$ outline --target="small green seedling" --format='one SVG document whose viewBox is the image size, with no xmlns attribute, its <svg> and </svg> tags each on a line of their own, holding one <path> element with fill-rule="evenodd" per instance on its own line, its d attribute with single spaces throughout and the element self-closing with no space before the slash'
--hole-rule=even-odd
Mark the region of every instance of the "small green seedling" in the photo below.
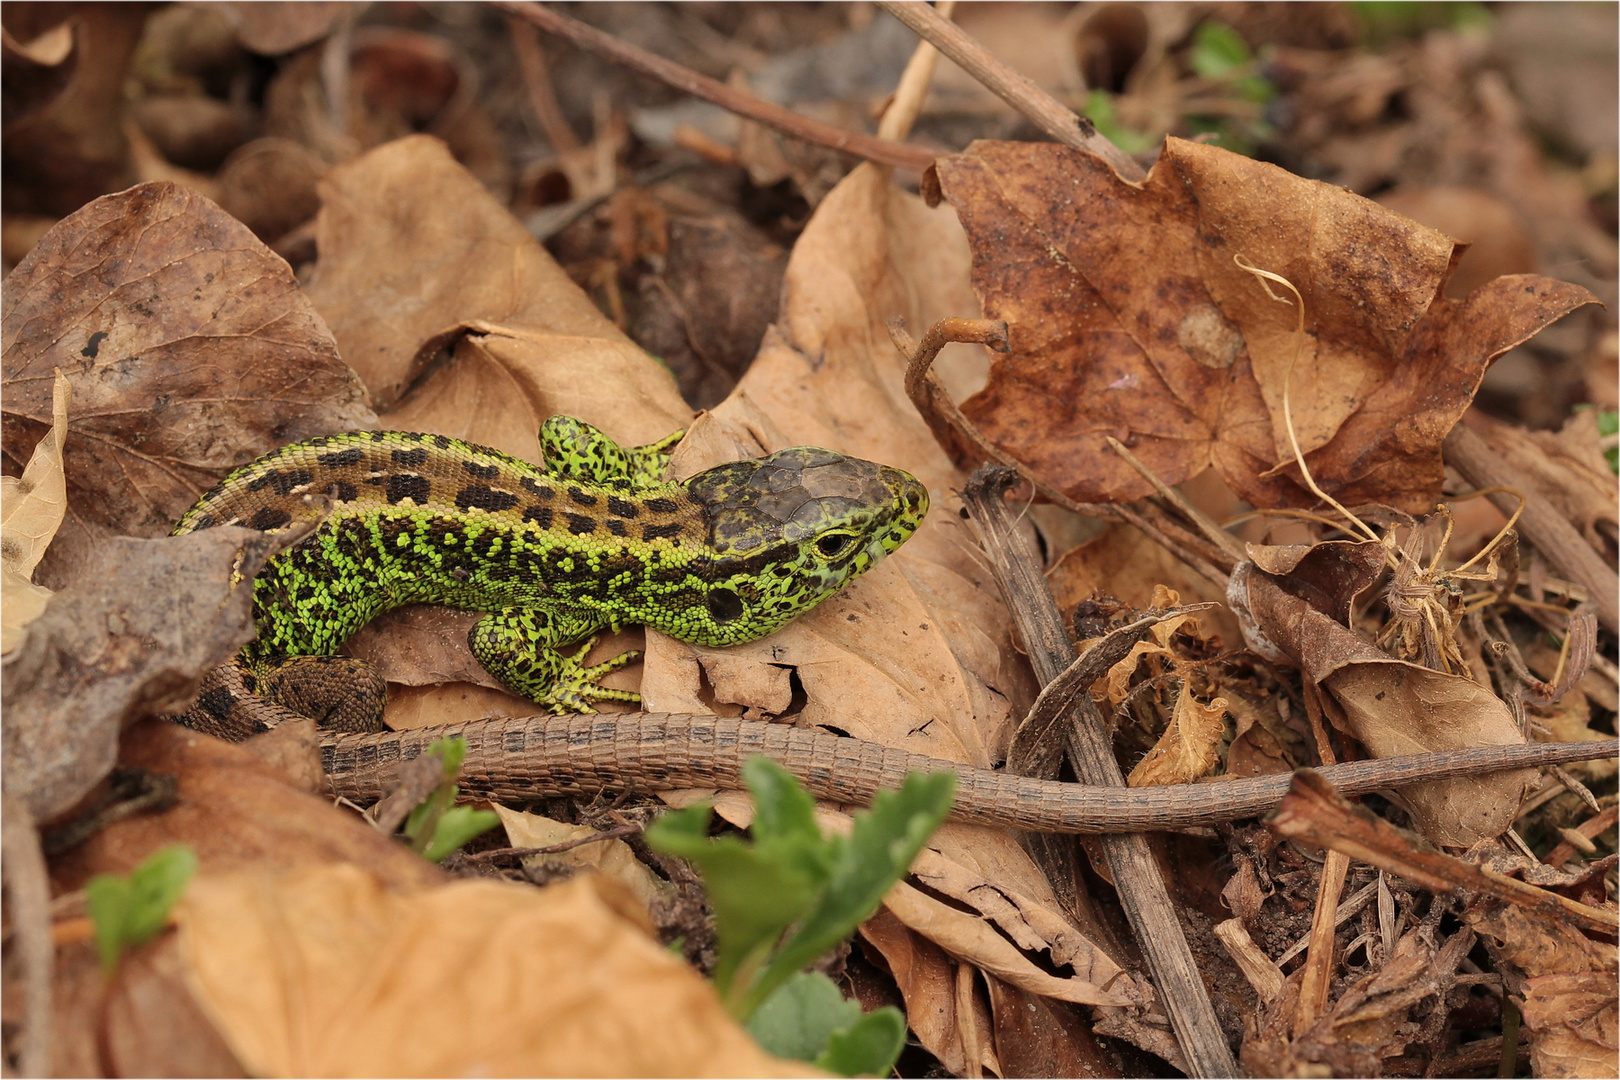
<svg viewBox="0 0 1620 1080">
<path fill-rule="evenodd" d="M 102 874 L 92 878 L 85 887 L 87 911 L 94 925 L 96 942 L 104 973 L 110 976 L 114 972 L 125 949 L 137 946 L 155 937 L 165 926 L 171 909 L 196 873 L 197 859 L 192 850 L 185 845 L 171 845 L 154 853 L 127 875 Z"/>
<path fill-rule="evenodd" d="M 472 839 L 498 824 L 499 816 L 492 811 L 454 805 L 459 788 L 455 782 L 467 750 L 466 739 L 457 736 L 438 739 L 428 747 L 427 753 L 440 759 L 443 765 L 443 780 L 433 793 L 415 807 L 407 818 L 403 831 L 411 848 L 433 863 L 440 861 Z"/>
<path fill-rule="evenodd" d="M 715 913 L 719 952 L 713 980 L 730 1013 L 749 1028 L 767 1049 L 849 1075 L 887 1072 L 900 1051 L 906 1026 L 898 1010 L 887 1008 L 862 1016 L 857 1003 L 845 1001 L 829 978 L 800 971 L 837 944 L 872 914 L 949 811 L 957 778 L 949 773 L 908 775 L 899 791 L 880 791 L 868 812 L 856 814 L 850 836 L 822 836 L 814 818 L 814 800 L 776 763 L 759 756 L 744 765 L 743 775 L 756 803 L 751 844 L 733 836 L 708 837 L 709 807 L 696 806 L 664 816 L 646 832 L 651 846 L 691 860 L 701 870 Z"/>
</svg>

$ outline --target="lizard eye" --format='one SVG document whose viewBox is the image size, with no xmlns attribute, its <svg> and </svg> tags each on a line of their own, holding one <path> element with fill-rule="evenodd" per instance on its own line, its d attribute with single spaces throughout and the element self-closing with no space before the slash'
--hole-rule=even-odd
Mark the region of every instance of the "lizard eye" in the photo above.
<svg viewBox="0 0 1620 1080">
<path fill-rule="evenodd" d="M 711 615 L 717 623 L 727 623 L 744 615 L 744 608 L 741 600 L 736 593 L 726 589 L 714 589 L 707 594 L 707 606 Z"/>
<path fill-rule="evenodd" d="M 845 533 L 828 533 L 818 538 L 815 543 L 817 551 L 825 558 L 833 558 L 845 551 L 853 539 L 852 535 Z"/>
</svg>

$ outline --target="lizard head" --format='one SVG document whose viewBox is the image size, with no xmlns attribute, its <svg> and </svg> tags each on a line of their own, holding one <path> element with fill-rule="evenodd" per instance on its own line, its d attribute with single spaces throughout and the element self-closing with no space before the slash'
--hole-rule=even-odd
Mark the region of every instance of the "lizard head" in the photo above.
<svg viewBox="0 0 1620 1080">
<path fill-rule="evenodd" d="M 894 551 L 916 531 L 929 507 L 926 487 L 902 470 L 812 447 L 794 447 L 758 459 L 724 464 L 692 477 L 684 486 L 701 509 L 708 529 L 704 609 L 686 614 L 703 625 L 696 635 L 688 621 L 678 636 L 710 646 L 734 644 L 761 638 L 801 614 Z"/>
</svg>

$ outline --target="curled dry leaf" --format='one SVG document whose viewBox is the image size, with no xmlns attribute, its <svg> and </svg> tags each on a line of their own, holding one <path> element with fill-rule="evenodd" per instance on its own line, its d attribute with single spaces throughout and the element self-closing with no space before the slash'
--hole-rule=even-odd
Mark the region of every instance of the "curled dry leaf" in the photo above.
<svg viewBox="0 0 1620 1080">
<path fill-rule="evenodd" d="M 1485 902 L 1471 905 L 1463 912 L 1467 925 L 1478 933 L 1518 1005 L 1526 1028 L 1532 1033 L 1531 1062 L 1536 1076 L 1606 1076 L 1616 1072 L 1620 1041 L 1616 1036 L 1619 1011 L 1613 990 L 1620 956 L 1611 940 L 1584 932 L 1570 921 L 1546 918 L 1516 905 Z M 1599 879 L 1614 868 L 1612 855 L 1573 875 L 1555 874 L 1548 866 L 1523 867 L 1523 878 L 1555 889 L 1585 886 L 1593 893 L 1589 901 L 1602 904 L 1605 899 Z M 1508 859 L 1496 858 L 1497 869 L 1507 869 Z"/>
<path fill-rule="evenodd" d="M 771 1058 L 727 1015 L 709 983 L 650 938 L 635 900 L 592 874 L 541 891 L 504 882 L 466 881 L 408 894 L 393 893 L 357 867 L 327 866 L 283 873 L 251 872 L 199 878 L 176 907 L 181 949 L 197 996 L 236 1054 L 254 1075 L 656 1075 L 819 1076 L 808 1064 Z"/>
<path fill-rule="evenodd" d="M 1438 942 L 1433 927 L 1420 926 L 1400 936 L 1387 960 L 1349 985 L 1327 1011 L 1305 1031 L 1295 1033 L 1298 974 L 1291 981 L 1288 992 L 1280 994 L 1249 1019 L 1241 1052 L 1243 1064 L 1256 1076 L 1298 1075 L 1328 1066 L 1334 1075 L 1380 1075 L 1382 1060 L 1401 1056 L 1425 1032 L 1442 1028 L 1450 1008 L 1447 997 L 1456 982 L 1456 969 L 1476 940 L 1467 929 Z"/>
<path fill-rule="evenodd" d="M 1509 707 L 1488 689 L 1470 680 L 1392 658 L 1305 601 L 1286 593 L 1276 580 L 1245 561 L 1234 570 L 1228 599 L 1255 651 L 1270 650 L 1320 688 L 1325 712 L 1333 725 L 1360 741 L 1376 758 L 1478 746 L 1519 744 L 1525 741 Z M 1533 772 L 1518 770 L 1410 786 L 1391 796 L 1408 809 L 1423 833 L 1436 843 L 1465 846 L 1499 834 L 1512 823 Z M 1253 637 L 1250 626 L 1264 638 Z"/>
<path fill-rule="evenodd" d="M 65 25 L 72 44 L 71 63 L 57 65 L 49 78 L 30 79 L 31 60 L 7 56 L 7 109 L 4 133 L 4 187 L 7 213 L 70 214 L 103 193 L 129 184 L 134 175 L 122 122 L 126 74 L 149 10 L 141 5 L 118 4 L 70 9 L 50 4 L 16 5 L 6 11 L 6 29 L 19 38 L 39 44 L 39 35 Z M 47 63 L 60 51 L 62 30 L 54 30 L 55 48 L 46 47 L 36 61 Z"/>
<path fill-rule="evenodd" d="M 83 582 L 55 595 L 20 647 L 4 660 L 4 775 L 6 790 L 26 804 L 37 820 L 45 820 L 67 809 L 105 776 L 115 762 L 120 731 L 140 718 L 184 707 L 203 672 L 222 663 L 252 636 L 251 589 L 244 587 L 276 548 L 276 537 L 241 528 L 219 528 L 185 537 L 150 540 L 119 538 L 106 542 L 87 565 Z"/>
<path fill-rule="evenodd" d="M 66 484 L 62 449 L 67 434 L 70 384 L 59 371 L 53 383 L 52 424 L 46 436 L 37 444 L 21 477 L 0 476 L 0 576 L 0 654 L 8 653 L 22 642 L 28 624 L 42 613 L 52 591 L 32 583 L 32 574 L 59 529 L 66 511 Z"/>
<path fill-rule="evenodd" d="M 3 448 L 8 465 L 23 462 L 50 424 L 53 371 L 62 370 L 73 384 L 74 406 L 65 452 L 69 515 L 38 572 L 40 583 L 56 588 L 71 578 L 96 542 L 111 535 L 163 535 L 186 507 L 229 468 L 287 442 L 373 424 L 361 386 L 339 357 L 323 323 L 301 292 L 287 265 L 214 204 L 171 183 L 143 185 L 99 199 L 57 224 L 8 278 L 0 313 L 3 324 Z"/>
<path fill-rule="evenodd" d="M 577 416 L 630 443 L 647 443 L 685 425 L 690 415 L 666 370 L 609 323 L 535 239 L 434 138 L 418 135 L 386 144 L 334 170 L 321 183 L 322 210 L 316 227 L 321 269 L 308 294 L 392 426 L 465 437 L 536 461 L 538 426 L 553 413 Z M 448 361 L 423 374 L 444 349 L 453 350 Z"/>
<path fill-rule="evenodd" d="M 613 838 L 586 843 L 560 852 L 531 855 L 524 858 L 525 868 L 577 870 L 595 871 L 616 882 L 648 910 L 656 902 L 672 895 L 673 889 L 669 882 L 657 876 L 646 864 L 639 861 L 630 846 L 622 839 Z M 534 813 L 525 813 L 495 805 L 510 846 L 522 848 L 539 848 L 592 838 L 600 831 L 587 825 L 571 825 Z"/>
<path fill-rule="evenodd" d="M 1009 322 L 1012 351 L 993 362 L 989 385 L 962 405 L 990 439 L 1079 501 L 1125 501 L 1151 493 L 1147 483 L 1107 449 L 1107 435 L 1124 443 L 1165 482 L 1176 483 L 1213 466 L 1239 496 L 1257 506 L 1310 504 L 1316 498 L 1300 484 L 1284 420 L 1284 394 L 1291 400 L 1293 425 L 1316 482 L 1345 503 L 1381 502 L 1419 513 L 1431 508 L 1442 478 L 1440 442 L 1467 408 L 1488 362 L 1594 296 L 1580 287 L 1532 275 L 1503 276 L 1457 302 L 1439 295 L 1456 255 L 1452 240 L 1341 189 L 1218 149 L 1170 138 L 1158 163 L 1141 186 L 1122 182 L 1100 158 L 1058 145 L 980 142 L 937 165 L 939 191 L 955 206 L 974 246 L 974 280 L 988 316 Z M 1307 333 L 1296 365 L 1296 308 L 1273 301 L 1235 257 L 1288 278 L 1304 296 Z"/>
</svg>

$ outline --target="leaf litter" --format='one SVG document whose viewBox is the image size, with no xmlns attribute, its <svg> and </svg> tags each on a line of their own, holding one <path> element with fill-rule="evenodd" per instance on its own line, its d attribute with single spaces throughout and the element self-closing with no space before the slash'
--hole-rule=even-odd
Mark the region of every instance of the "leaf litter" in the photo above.
<svg viewBox="0 0 1620 1080">
<path fill-rule="evenodd" d="M 286 441 L 359 425 L 441 431 L 534 458 L 539 421 L 563 411 L 638 443 L 691 423 L 677 473 L 800 442 L 906 467 L 927 482 L 937 509 L 902 553 L 779 635 L 735 650 L 706 650 L 651 634 L 643 670 L 615 673 L 656 708 L 779 716 L 982 767 L 1001 762 L 1034 691 L 1002 604 L 955 511 L 966 463 L 939 449 L 909 402 L 885 326 L 982 313 L 1008 320 L 1015 349 L 1003 359 L 958 345 L 940 363 L 952 395 L 981 430 L 1070 498 L 1106 504 L 1152 490 L 1102 438 L 1112 434 L 1158 475 L 1227 508 L 1310 505 L 1290 444 L 1297 437 L 1315 482 L 1377 525 L 1365 502 L 1426 514 L 1442 494 L 1441 440 L 1466 409 L 1491 361 L 1592 295 L 1526 272 L 1454 296 L 1445 289 L 1460 253 L 1450 239 L 1343 191 L 1174 138 L 1144 184 L 1127 184 L 1080 151 L 984 141 L 936 166 L 949 207 L 929 208 L 868 164 L 825 191 L 793 242 L 773 323 L 730 396 L 695 419 L 675 379 L 626 335 L 619 276 L 659 247 L 622 243 L 606 274 L 557 265 L 506 209 L 510 178 L 480 164 L 481 118 L 439 140 L 391 134 L 383 52 L 469 71 L 453 49 L 397 36 L 353 53 L 366 154 L 338 147 L 327 118 L 287 107 L 316 83 L 313 62 L 287 66 L 275 97 L 284 145 L 242 146 L 214 192 L 300 266 L 299 277 L 227 215 L 175 184 L 147 184 L 76 209 L 16 268 L 6 291 L 4 452 L 14 474 L 57 417 L 45 385 L 60 367 L 76 394 L 63 445 L 67 521 L 35 576 L 46 586 L 94 589 L 119 574 L 90 556 L 113 535 L 155 535 L 227 467 Z M 488 1046 L 490 1071 L 770 1071 L 718 1014 L 693 1021 L 690 1057 L 638 1018 L 707 1014 L 702 987 L 656 959 L 644 904 L 583 883 L 548 913 L 513 894 L 458 894 L 363 824 L 319 804 L 279 777 L 310 770 L 313 735 L 290 731 L 256 756 L 137 720 L 215 661 L 196 658 L 93 709 L 103 730 L 72 791 L 100 782 L 126 729 L 121 761 L 181 777 L 175 809 L 114 824 L 52 865 L 65 889 L 179 839 L 199 849 L 203 872 L 177 932 L 138 952 L 113 994 L 124 1003 L 176 955 L 188 973 L 174 1008 L 228 1033 L 223 1059 L 256 1072 L 465 1070 L 468 1046 Z M 1446 612 L 1439 633 L 1459 650 L 1445 671 L 1377 649 L 1384 552 L 1338 560 L 1321 531 L 1275 518 L 1247 529 L 1249 563 L 1223 565 L 1240 618 L 1208 611 L 1166 626 L 1095 690 L 1160 782 L 1189 780 L 1223 757 L 1227 773 L 1287 768 L 1355 739 L 1375 754 L 1518 739 L 1525 723 L 1577 738 L 1614 706 L 1599 670 L 1554 706 L 1507 703 L 1511 667 L 1465 603 Z M 1178 1062 L 1147 981 L 1108 923 L 1007 833 L 948 825 L 862 933 L 871 967 L 888 969 L 922 1045 L 955 1074 L 1073 1072 L 1098 1060 L 1089 1024 L 1062 1002 L 1092 1002 L 1096 1029 Z M 1391 936 L 1304 1037 L 1283 998 L 1246 1037 L 1244 1061 L 1284 1072 L 1317 1061 L 1350 1073 L 1443 1054 L 1447 1010 L 1470 993 L 1456 966 L 1468 942 L 1432 931 L 1441 907 L 1405 891 L 1401 918 L 1426 923 Z M 292 954 L 362 983 L 378 957 L 432 985 L 449 963 L 483 981 L 457 992 L 480 1004 L 483 985 L 555 985 L 586 1008 L 544 994 L 494 997 L 483 1010 L 531 1009 L 538 1030 L 566 1015 L 611 1017 L 547 1048 L 471 1037 L 479 1007 L 438 1034 L 377 1027 L 373 1038 L 322 1030 L 316 1017 L 354 1008 L 277 959 Z M 1590 1071 L 1612 1058 L 1612 950 L 1563 927 L 1581 962 L 1527 960 L 1542 924 L 1498 916 L 1489 938 L 1476 905 L 1466 910 L 1520 1007 L 1536 1074 Z M 480 682 L 455 651 L 465 628 L 444 612 L 400 612 L 356 644 L 395 681 L 389 721 L 414 726 L 533 708 Z M 1066 608 L 1113 618 L 1224 593 L 1165 549 L 1116 524 L 1082 548 L 1053 551 L 1052 586 Z M 1580 414 L 1560 441 L 1499 424 L 1494 441 L 1612 563 L 1615 500 Z M 1401 804 L 1431 839 L 1466 846 L 1511 824 L 1527 778 L 1516 774 L 1404 794 Z M 1521 617 L 1565 636 L 1570 586 L 1534 557 L 1485 581 Z M 99 1059 L 94 1017 L 76 1013 L 66 1059 L 126 1073 L 173 1062 L 115 1018 Z M 313 222 L 245 210 L 246 162 L 298 157 L 305 170 L 278 205 L 320 205 Z M 259 13 L 239 30 L 241 47 L 269 53 L 326 34 L 340 5 L 297 19 Z M 1234 252 L 1297 283 L 1309 322 L 1304 360 L 1291 362 L 1294 320 L 1229 259 Z M 520 975 L 525 949 L 498 923 L 531 919 L 563 964 Z M 1553 683 L 1569 656 L 1526 644 L 1522 662 Z M 235 646 L 191 615 L 172 618 L 221 656 Z M 7 656 L 7 790 L 12 791 L 14 659 Z M 264 1038 L 249 1029 L 285 1001 L 305 1002 Z M 173 574 L 115 560 L 136 591 Z M 240 594 L 216 565 L 198 604 Z M 689 321 L 701 294 L 688 279 L 670 280 Z M 106 175 L 106 160 L 52 165 L 59 175 Z M 721 814 L 745 825 L 747 800 L 721 793 Z M 221 936 L 252 909 L 263 933 Z M 1396 514 L 1400 527 L 1434 545 L 1437 533 Z M 1020 1015 L 1032 1008 L 1051 1022 L 1032 1035 Z M 1256 932 L 1277 899 L 1248 907 Z M 602 315 L 569 273 L 606 297 Z M 331 935 L 355 939 L 355 952 L 328 951 Z"/>
</svg>

